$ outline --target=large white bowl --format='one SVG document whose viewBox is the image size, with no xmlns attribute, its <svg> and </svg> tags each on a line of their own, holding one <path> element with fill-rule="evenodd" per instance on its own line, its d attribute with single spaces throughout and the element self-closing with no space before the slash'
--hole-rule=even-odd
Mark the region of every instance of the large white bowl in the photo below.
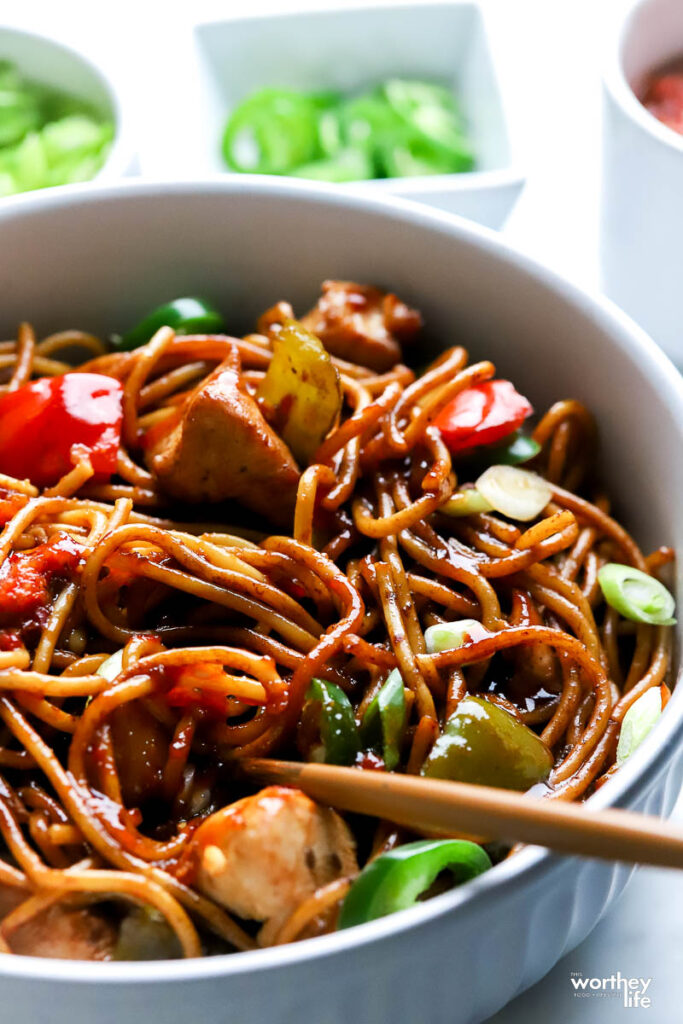
<svg viewBox="0 0 683 1024">
<path fill-rule="evenodd" d="M 433 347 L 465 342 L 474 359 L 491 357 L 541 409 L 563 395 L 581 398 L 597 413 L 601 427 L 603 470 L 619 513 L 646 547 L 665 542 L 683 549 L 683 382 L 656 346 L 615 307 L 595 301 L 507 247 L 493 234 L 414 204 L 393 202 L 303 183 L 241 179 L 201 184 L 132 184 L 104 189 L 63 189 L 9 201 L 0 210 L 0 336 L 5 337 L 24 318 L 44 331 L 70 326 L 105 332 L 128 325 L 149 307 L 178 294 L 201 292 L 222 305 L 234 330 L 251 326 L 256 314 L 281 297 L 301 311 L 313 300 L 322 277 L 351 277 L 389 287 L 424 311 Z M 554 856 L 532 847 L 471 883 L 407 911 L 352 930 L 281 948 L 194 961 L 138 964 L 87 964 L 0 956 L 0 1020 L 36 1024 L 139 1024 L 152 1020 L 181 1024 L 189 1020 L 333 1024 L 357 1021 L 366 1024 L 463 1024 L 481 1021 L 535 980 L 587 935 L 630 876 L 628 867 Z M 683 773 L 683 688 L 678 688 L 655 730 L 617 775 L 590 802 L 597 808 L 612 803 L 652 813 L 669 813 Z"/>
<path fill-rule="evenodd" d="M 640 102 L 649 75 L 674 58 L 683 57 L 683 3 L 679 0 L 631 0 L 624 15 L 615 23 L 610 39 L 604 75 L 603 168 L 601 228 L 601 266 L 604 291 L 650 333 L 679 367 L 683 367 L 683 336 L 680 299 L 683 276 L 683 137 L 657 120 Z"/>
</svg>

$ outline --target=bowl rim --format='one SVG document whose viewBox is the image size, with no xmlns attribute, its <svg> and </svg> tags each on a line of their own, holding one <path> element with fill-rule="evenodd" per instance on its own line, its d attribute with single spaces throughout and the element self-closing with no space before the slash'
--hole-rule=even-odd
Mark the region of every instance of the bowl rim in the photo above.
<svg viewBox="0 0 683 1024">
<path fill-rule="evenodd" d="M 68 59 L 81 65 L 98 80 L 106 93 L 114 124 L 114 135 L 110 150 L 104 163 L 92 180 L 96 182 L 120 178 L 131 169 L 135 155 L 134 136 L 128 111 L 128 104 L 124 98 L 124 91 L 119 82 L 119 76 L 94 58 L 86 49 L 65 42 L 51 34 L 8 24 L 0 26 L 0 40 L 7 37 L 19 37 L 62 52 Z M 39 189 L 27 194 L 32 196 L 43 190 Z M 3 203 L 16 196 L 3 197 Z M 48 186 L 48 188 L 61 188 L 66 186 Z"/>
<path fill-rule="evenodd" d="M 63 186 L 8 198 L 0 207 L 0 223 L 34 218 L 51 212 L 149 198 L 177 199 L 245 194 L 280 197 L 275 201 L 302 200 L 311 204 L 365 213 L 374 221 L 397 220 L 412 228 L 453 238 L 499 266 L 511 267 L 588 317 L 610 337 L 618 350 L 651 380 L 678 425 L 683 439 L 683 379 L 671 362 L 639 326 L 602 295 L 589 293 L 515 248 L 497 233 L 453 214 L 447 214 L 415 202 L 347 190 L 327 184 L 288 179 L 266 180 L 259 176 L 245 175 L 191 182 L 129 180 L 112 185 L 91 184 Z M 88 985 L 154 984 L 244 975 L 332 957 L 354 948 L 367 948 L 399 932 L 415 930 L 460 908 L 491 911 L 500 899 L 522 883 L 532 885 L 551 873 L 558 874 L 571 859 L 531 845 L 476 879 L 417 906 L 355 928 L 285 946 L 186 960 L 122 963 L 88 963 L 0 954 L 0 977 Z M 667 710 L 648 737 L 621 768 L 590 800 L 590 807 L 626 806 L 646 793 L 672 757 L 683 736 L 683 673 L 679 651 L 678 680 Z"/>
<path fill-rule="evenodd" d="M 501 114 L 504 137 L 508 147 L 508 162 L 501 167 L 444 174 L 389 178 L 345 183 L 342 187 L 347 189 L 367 188 L 380 193 L 410 197 L 414 197 L 447 191 L 451 193 L 482 193 L 510 188 L 521 189 L 526 180 L 526 173 L 518 158 L 518 147 L 512 130 L 509 105 L 501 83 L 499 66 L 489 27 L 488 12 L 479 0 L 447 0 L 443 2 L 412 0 L 394 0 L 390 3 L 383 3 L 376 0 L 353 0 L 348 4 L 336 4 L 322 8 L 283 8 L 270 12 L 259 11 L 199 19 L 192 27 L 192 36 L 196 47 L 199 34 L 210 31 L 218 26 L 314 18 L 321 22 L 342 14 L 371 11 L 383 12 L 389 19 L 393 13 L 410 9 L 419 10 L 421 16 L 446 13 L 450 10 L 469 8 L 479 21 L 484 37 Z M 227 168 L 220 174 L 241 177 L 248 176 Z"/>
<path fill-rule="evenodd" d="M 645 108 L 634 92 L 625 75 L 622 56 L 624 45 L 633 27 L 633 23 L 637 15 L 649 7 L 656 7 L 657 0 L 630 0 L 625 10 L 621 9 L 611 18 L 608 30 L 608 49 L 603 65 L 602 79 L 605 90 L 627 118 L 656 143 L 676 152 L 683 153 L 683 136 L 661 122 Z M 680 47 L 683 52 L 683 39 Z"/>
</svg>

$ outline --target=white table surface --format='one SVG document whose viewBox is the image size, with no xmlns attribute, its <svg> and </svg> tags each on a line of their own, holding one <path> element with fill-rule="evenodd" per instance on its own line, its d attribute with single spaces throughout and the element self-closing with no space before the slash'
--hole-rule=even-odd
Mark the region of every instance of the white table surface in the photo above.
<svg viewBox="0 0 683 1024">
<path fill-rule="evenodd" d="M 512 131 L 528 176 L 527 186 L 503 233 L 510 242 L 591 291 L 599 288 L 597 247 L 600 186 L 600 71 L 604 41 L 623 0 L 484 0 L 491 38 L 508 102 Z M 642 868 L 636 875 L 622 898 L 581 946 L 566 956 L 544 980 L 509 1004 L 488 1024 L 535 1024 L 552 1020 L 564 1024 L 618 1024 L 636 1017 L 654 1024 L 670 1024 L 683 1018 L 679 997 L 683 994 L 683 874 Z M 156 95 L 164 76 L 180 72 L 172 60 L 178 41 L 193 21 L 232 13 L 325 7 L 325 0 L 194 0 L 190 3 L 122 0 L 106 6 L 87 0 L 36 0 L 0 13 L 0 21 L 45 32 L 89 50 L 94 57 L 121 68 L 122 57 L 135 93 L 139 130 L 154 121 L 154 110 L 144 97 Z M 623 976 L 651 978 L 651 1008 L 624 1008 L 619 998 L 575 998 L 569 977 L 579 970 L 585 977 L 608 977 L 619 970 Z M 676 815 L 683 821 L 683 803 L 680 799 Z M 346 0 L 335 0 L 334 6 L 346 6 Z"/>
</svg>

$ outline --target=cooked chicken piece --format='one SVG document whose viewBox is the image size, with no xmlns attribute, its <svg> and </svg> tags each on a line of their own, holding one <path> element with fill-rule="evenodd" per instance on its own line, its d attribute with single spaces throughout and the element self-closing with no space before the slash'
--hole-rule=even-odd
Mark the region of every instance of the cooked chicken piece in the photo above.
<svg viewBox="0 0 683 1024">
<path fill-rule="evenodd" d="M 322 886 L 340 877 L 356 873 L 358 869 L 353 838 L 347 826 L 335 811 L 316 804 L 300 791 L 272 785 L 254 795 L 240 800 L 211 815 L 195 832 L 187 855 L 196 868 L 195 884 L 201 891 L 241 917 L 266 922 L 267 932 L 270 936 L 298 905 Z"/>
<path fill-rule="evenodd" d="M 343 359 L 366 366 L 378 372 L 385 372 L 402 359 L 401 344 L 410 342 L 423 324 L 420 314 L 403 303 L 393 293 L 385 293 L 374 287 L 343 281 L 324 281 L 322 294 L 317 304 L 301 321 L 311 332 L 318 336 L 330 353 Z"/>
<path fill-rule="evenodd" d="M 288 448 L 266 422 L 253 398 L 241 388 L 238 371 L 220 366 L 193 394 L 184 408 L 182 419 L 159 438 L 154 434 L 151 446 L 147 449 L 146 458 L 150 470 L 167 493 L 187 502 L 216 502 L 233 499 L 279 524 L 288 525 L 292 517 L 299 476 L 298 468 Z"/>
<path fill-rule="evenodd" d="M 111 960 L 117 937 L 116 928 L 96 913 L 88 909 L 68 908 L 57 904 L 48 908 L 17 929 L 10 938 L 10 945 L 13 952 L 20 955 L 75 960 Z"/>
<path fill-rule="evenodd" d="M 0 885 L 0 921 L 6 916 L 22 902 L 27 899 L 30 894 L 24 890 L 7 885 Z"/>
</svg>

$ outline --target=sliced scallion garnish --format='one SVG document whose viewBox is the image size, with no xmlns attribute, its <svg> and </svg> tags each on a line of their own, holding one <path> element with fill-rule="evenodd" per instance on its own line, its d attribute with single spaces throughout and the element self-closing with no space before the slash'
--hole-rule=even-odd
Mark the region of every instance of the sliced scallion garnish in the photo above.
<svg viewBox="0 0 683 1024">
<path fill-rule="evenodd" d="M 638 622 L 656 625 L 673 625 L 676 621 L 674 617 L 675 601 L 668 589 L 655 578 L 633 567 L 617 563 L 608 563 L 599 570 L 598 579 L 603 595 L 607 603 L 627 619 Z"/>
</svg>

